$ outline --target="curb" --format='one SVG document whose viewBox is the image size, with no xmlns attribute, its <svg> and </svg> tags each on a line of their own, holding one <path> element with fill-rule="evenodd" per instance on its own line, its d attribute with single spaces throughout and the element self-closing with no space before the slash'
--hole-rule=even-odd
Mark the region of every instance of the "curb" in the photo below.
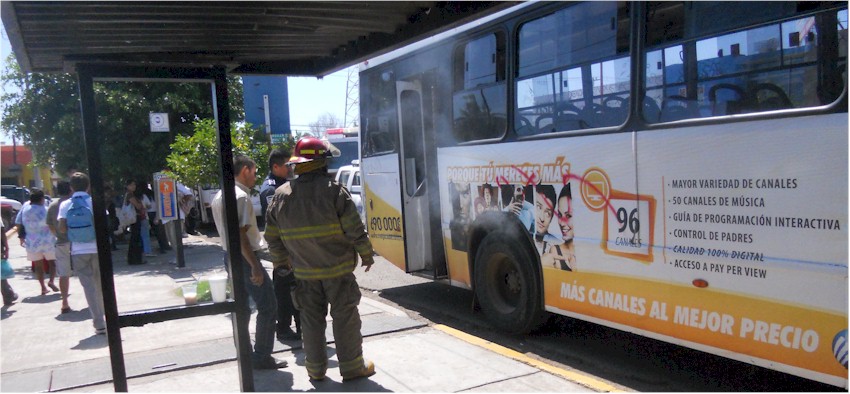
<svg viewBox="0 0 850 394">
<path fill-rule="evenodd" d="M 503 346 L 441 324 L 432 326 L 436 329 L 457 338 L 469 343 L 489 350 L 504 357 L 510 358 L 541 370 L 563 378 L 598 392 L 620 392 L 621 390 L 610 384 L 594 377 L 582 373 L 566 370 L 529 357 L 521 353 Z"/>
</svg>

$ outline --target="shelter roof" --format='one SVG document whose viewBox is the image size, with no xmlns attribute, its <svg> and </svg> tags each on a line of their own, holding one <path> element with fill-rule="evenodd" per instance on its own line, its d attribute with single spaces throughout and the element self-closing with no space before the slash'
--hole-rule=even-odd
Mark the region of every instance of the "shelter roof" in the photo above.
<svg viewBox="0 0 850 394">
<path fill-rule="evenodd" d="M 229 73 L 323 76 L 482 16 L 506 8 L 516 2 L 340 1 L 250 1 L 13 1 L 0 2 L 3 22 L 18 62 L 25 72 L 72 72 L 77 63 L 109 65 L 194 67 L 225 66 Z"/>
</svg>

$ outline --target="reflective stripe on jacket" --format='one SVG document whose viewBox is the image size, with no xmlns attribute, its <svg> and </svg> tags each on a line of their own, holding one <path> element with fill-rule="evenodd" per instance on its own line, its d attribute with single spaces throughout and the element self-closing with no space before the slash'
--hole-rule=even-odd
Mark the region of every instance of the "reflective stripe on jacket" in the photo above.
<svg viewBox="0 0 850 394">
<path fill-rule="evenodd" d="M 266 213 L 266 227 L 264 237 L 268 243 L 274 266 L 291 265 L 296 278 L 303 280 L 318 280 L 334 278 L 350 273 L 356 268 L 358 255 L 371 258 L 373 250 L 364 226 L 348 191 L 336 182 L 327 173 L 312 172 L 301 175 L 296 179 L 278 187 Z"/>
</svg>

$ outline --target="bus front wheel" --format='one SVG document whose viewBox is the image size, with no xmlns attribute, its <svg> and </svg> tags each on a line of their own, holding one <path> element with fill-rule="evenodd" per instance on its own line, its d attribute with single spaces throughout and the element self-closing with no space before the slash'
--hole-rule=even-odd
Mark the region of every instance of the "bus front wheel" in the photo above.
<svg viewBox="0 0 850 394">
<path fill-rule="evenodd" d="M 493 233 L 484 238 L 476 256 L 474 268 L 474 281 L 475 291 L 482 310 L 492 324 L 501 330 L 514 334 L 526 333 L 534 329 L 542 320 L 543 312 L 541 291 L 542 286 L 534 270 L 534 259 L 528 250 L 503 234 Z"/>
</svg>

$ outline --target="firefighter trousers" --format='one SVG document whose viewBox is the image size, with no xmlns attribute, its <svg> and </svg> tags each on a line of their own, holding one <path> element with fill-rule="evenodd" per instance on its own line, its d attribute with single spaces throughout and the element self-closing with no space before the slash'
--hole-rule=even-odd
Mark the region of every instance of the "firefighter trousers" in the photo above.
<svg viewBox="0 0 850 394">
<path fill-rule="evenodd" d="M 292 293 L 293 301 L 301 316 L 302 336 L 303 347 L 306 356 L 305 365 L 311 376 L 325 376 L 328 358 L 326 347 L 327 342 L 325 332 L 327 324 L 326 318 L 329 304 L 337 357 L 339 362 L 340 373 L 343 377 L 354 376 L 365 367 L 362 351 L 361 321 L 358 309 L 361 294 L 353 272 L 340 277 L 322 280 L 297 280 L 295 288 Z"/>
</svg>

